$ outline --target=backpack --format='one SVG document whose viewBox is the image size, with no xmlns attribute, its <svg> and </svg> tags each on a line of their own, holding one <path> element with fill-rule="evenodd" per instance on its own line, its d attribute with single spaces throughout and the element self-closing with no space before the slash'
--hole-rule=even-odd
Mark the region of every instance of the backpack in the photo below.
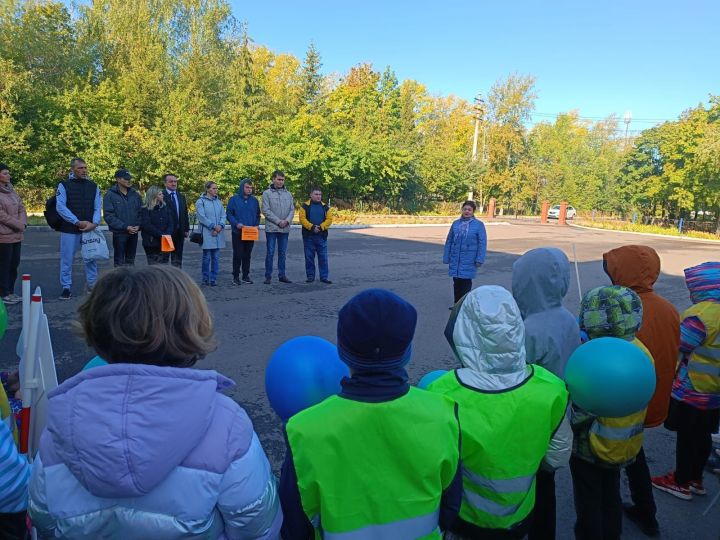
<svg viewBox="0 0 720 540">
<path fill-rule="evenodd" d="M 51 228 L 57 231 L 61 229 L 62 224 L 64 221 L 57 211 L 56 206 L 57 200 L 56 195 L 52 195 L 46 202 L 45 207 L 44 214 L 46 221 Z"/>
</svg>

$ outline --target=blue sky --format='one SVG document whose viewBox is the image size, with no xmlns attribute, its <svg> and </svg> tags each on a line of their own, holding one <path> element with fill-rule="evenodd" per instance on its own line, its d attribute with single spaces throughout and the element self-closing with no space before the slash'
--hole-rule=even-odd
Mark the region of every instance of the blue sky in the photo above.
<svg viewBox="0 0 720 540">
<path fill-rule="evenodd" d="M 604 117 L 615 112 L 620 118 L 627 109 L 633 112 L 632 131 L 649 127 L 657 120 L 676 118 L 683 110 L 708 100 L 708 94 L 720 94 L 720 1 L 678 0 L 532 1 L 528 0 L 486 1 L 350 1 L 230 0 L 235 18 L 247 22 L 251 39 L 277 52 L 288 52 L 303 58 L 311 39 L 322 56 L 324 73 L 343 73 L 356 64 L 369 61 L 380 71 L 390 64 L 400 80 L 411 78 L 423 83 L 433 94 L 454 94 L 470 100 L 478 92 L 486 94 L 494 82 L 514 72 L 537 76 L 536 121 L 547 120 L 544 115 L 578 109 L 582 117 Z"/>
</svg>

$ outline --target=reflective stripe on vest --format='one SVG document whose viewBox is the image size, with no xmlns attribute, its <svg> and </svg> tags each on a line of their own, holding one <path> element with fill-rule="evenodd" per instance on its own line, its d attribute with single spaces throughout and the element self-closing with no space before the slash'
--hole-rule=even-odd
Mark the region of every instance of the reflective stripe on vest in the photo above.
<svg viewBox="0 0 720 540">
<path fill-rule="evenodd" d="M 508 493 L 525 492 L 530 489 L 535 478 L 535 474 L 527 476 L 508 479 L 490 479 L 475 473 L 464 467 L 463 468 L 463 476 L 476 485 L 493 491 L 497 493 Z"/>
<path fill-rule="evenodd" d="M 13 414 L 9 416 L 2 419 L 2 420 L 11 432 L 12 432 L 15 426 Z"/>
<path fill-rule="evenodd" d="M 629 439 L 639 434 L 643 433 L 644 425 L 643 423 L 628 426 L 616 427 L 609 426 L 598 422 L 594 422 L 591 428 L 591 432 L 606 439 L 616 441 L 621 441 Z"/>
<path fill-rule="evenodd" d="M 688 370 L 694 372 L 709 375 L 716 377 L 720 377 L 720 364 L 714 365 L 703 363 L 696 361 L 689 361 L 688 364 Z M 716 349 L 711 352 L 717 354 L 717 358 L 720 358 L 720 350 Z M 696 350 L 701 355 L 700 349 Z M 710 356 L 711 355 L 703 354 L 706 356 Z"/>
<path fill-rule="evenodd" d="M 486 498 L 481 495 L 465 489 L 463 495 L 464 500 L 477 510 L 498 517 L 505 517 L 513 515 L 519 510 L 523 503 L 524 499 L 515 505 L 505 506 Z"/>
<path fill-rule="evenodd" d="M 706 301 L 694 305 L 684 312 L 683 319 L 690 317 L 697 317 L 705 326 L 706 338 L 703 344 L 695 349 L 689 356 L 687 364 L 688 376 L 694 390 L 700 393 L 720 393 L 720 304 Z"/>
<path fill-rule="evenodd" d="M 400 538 L 420 538 L 435 533 L 439 534 L 438 524 L 439 516 L 439 510 L 425 515 L 380 525 L 371 525 L 352 531 L 338 533 L 334 533 L 327 531 L 323 531 L 323 540 L 365 540 L 369 539 L 378 540 L 396 540 Z"/>
</svg>

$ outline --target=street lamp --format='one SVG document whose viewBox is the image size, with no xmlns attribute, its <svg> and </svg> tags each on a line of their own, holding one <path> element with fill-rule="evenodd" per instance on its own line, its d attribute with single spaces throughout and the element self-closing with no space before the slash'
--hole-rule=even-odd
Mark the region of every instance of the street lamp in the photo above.
<svg viewBox="0 0 720 540">
<path fill-rule="evenodd" d="M 477 148 L 479 131 L 479 127 L 485 113 L 485 102 L 482 98 L 480 93 L 474 99 L 474 104 L 473 108 L 475 121 L 472 156 L 472 160 L 476 162 L 477 156 Z M 485 143 L 484 130 L 483 133 L 483 162 L 485 158 Z"/>
<path fill-rule="evenodd" d="M 628 139 L 628 134 L 629 126 L 631 122 L 632 118 L 632 112 L 628 110 L 624 113 L 625 133 L 624 141 L 625 147 L 627 147 Z"/>
</svg>

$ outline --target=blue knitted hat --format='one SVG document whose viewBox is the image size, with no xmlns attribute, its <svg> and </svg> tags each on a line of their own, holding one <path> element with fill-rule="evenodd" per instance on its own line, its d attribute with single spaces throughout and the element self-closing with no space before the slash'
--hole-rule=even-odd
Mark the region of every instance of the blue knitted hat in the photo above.
<svg viewBox="0 0 720 540">
<path fill-rule="evenodd" d="M 417 313 L 414 307 L 394 293 L 383 289 L 366 289 L 352 298 L 340 309 L 337 330 L 337 345 L 340 358 L 350 367 L 356 370 L 392 369 L 403 366 L 409 361 L 411 353 L 411 344 L 417 321 Z"/>
</svg>

